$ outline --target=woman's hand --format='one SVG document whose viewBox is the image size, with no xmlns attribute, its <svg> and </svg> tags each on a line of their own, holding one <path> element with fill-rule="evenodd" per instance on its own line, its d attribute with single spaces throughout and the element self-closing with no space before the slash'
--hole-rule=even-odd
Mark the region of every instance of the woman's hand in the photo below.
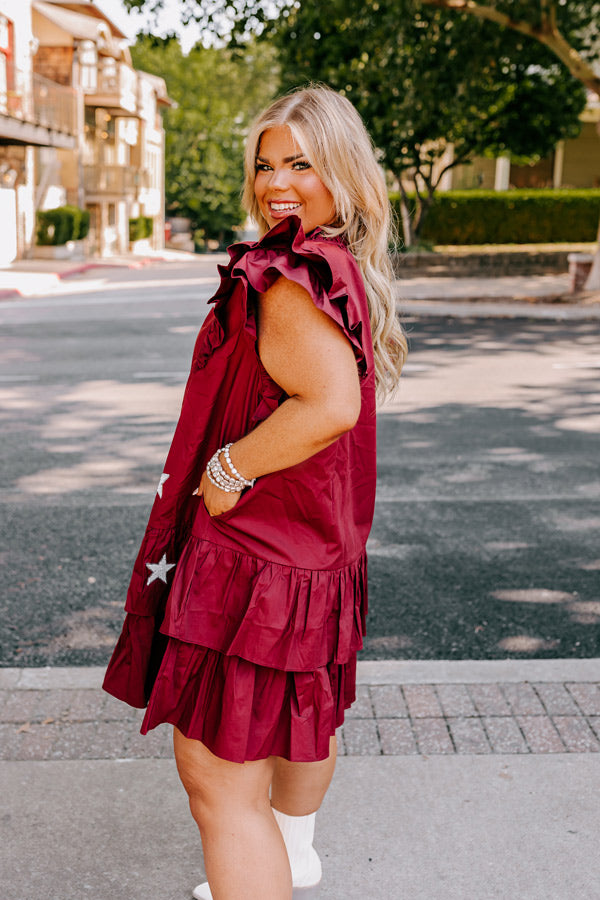
<svg viewBox="0 0 600 900">
<path fill-rule="evenodd" d="M 206 508 L 211 517 L 219 515 L 232 509 L 237 504 L 242 492 L 230 492 L 224 491 L 212 484 L 208 478 L 206 471 L 204 471 L 201 480 L 200 485 L 194 493 L 198 496 L 202 497 Z"/>
</svg>

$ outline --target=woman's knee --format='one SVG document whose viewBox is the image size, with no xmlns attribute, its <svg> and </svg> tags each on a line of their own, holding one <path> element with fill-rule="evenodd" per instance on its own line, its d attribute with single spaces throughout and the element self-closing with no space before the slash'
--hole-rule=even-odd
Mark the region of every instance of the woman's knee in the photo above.
<svg viewBox="0 0 600 900">
<path fill-rule="evenodd" d="M 213 754 L 201 742 L 186 738 L 175 728 L 174 735 L 175 758 L 180 779 L 188 795 L 192 815 L 199 824 L 209 818 L 213 821 L 220 815 L 227 815 L 242 807 L 259 808 L 269 804 L 268 793 L 274 765 L 274 758 L 240 764 L 221 759 Z"/>
<path fill-rule="evenodd" d="M 325 760 L 309 762 L 293 762 L 278 758 L 275 769 L 272 785 L 271 800 L 274 807 L 280 811 L 295 816 L 306 815 L 318 810 L 327 791 L 335 770 L 337 746 L 335 736 L 330 741 L 330 756 Z"/>
</svg>

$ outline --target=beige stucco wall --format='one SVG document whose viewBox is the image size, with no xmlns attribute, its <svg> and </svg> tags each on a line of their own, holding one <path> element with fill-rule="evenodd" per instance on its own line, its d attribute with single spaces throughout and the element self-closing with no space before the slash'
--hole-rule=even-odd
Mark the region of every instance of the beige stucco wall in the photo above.
<svg viewBox="0 0 600 900">
<path fill-rule="evenodd" d="M 566 142 L 564 159 L 562 184 L 566 187 L 600 187 L 600 136 L 597 130 L 598 126 L 593 123 L 584 123 L 581 133 L 577 139 Z"/>
<path fill-rule="evenodd" d="M 496 163 L 495 159 L 491 159 L 480 157 L 475 159 L 473 163 L 469 165 L 461 165 L 452 170 L 452 189 L 459 190 L 464 190 L 476 188 L 488 190 L 493 190 L 495 181 L 495 169 Z"/>
<path fill-rule="evenodd" d="M 68 47 L 72 47 L 74 42 L 72 35 L 48 19 L 41 13 L 33 8 L 32 15 L 33 31 L 41 38 L 41 42 L 45 46 Z"/>
<path fill-rule="evenodd" d="M 600 137 L 597 123 L 583 123 L 580 135 L 576 138 L 565 142 L 562 186 L 569 188 L 583 188 L 600 187 Z M 452 170 L 452 189 L 467 189 L 478 188 L 494 190 L 496 160 L 477 156 L 471 165 L 459 166 Z M 530 168 L 531 180 L 535 186 L 552 186 L 553 155 Z M 512 167 L 516 181 L 517 167 Z M 513 186 L 513 177 L 510 184 Z"/>
</svg>

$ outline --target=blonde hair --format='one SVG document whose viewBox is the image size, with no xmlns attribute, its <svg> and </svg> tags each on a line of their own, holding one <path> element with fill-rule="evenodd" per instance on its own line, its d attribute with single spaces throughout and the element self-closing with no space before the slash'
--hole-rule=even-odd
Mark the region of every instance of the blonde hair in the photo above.
<svg viewBox="0 0 600 900">
<path fill-rule="evenodd" d="M 316 173 L 332 195 L 336 212 L 335 224 L 321 226 L 321 231 L 330 236 L 342 236 L 361 269 L 367 295 L 373 343 L 377 392 L 382 400 L 396 389 L 407 352 L 406 338 L 396 314 L 393 271 L 388 249 L 392 234 L 392 220 L 384 175 L 376 160 L 373 145 L 360 116 L 349 100 L 325 86 L 317 85 L 297 90 L 274 101 L 253 123 L 246 144 L 243 202 L 246 209 L 257 222 L 261 236 L 269 230 L 269 225 L 262 215 L 254 191 L 256 157 L 262 134 L 270 128 L 285 125 L 308 157 Z"/>
</svg>

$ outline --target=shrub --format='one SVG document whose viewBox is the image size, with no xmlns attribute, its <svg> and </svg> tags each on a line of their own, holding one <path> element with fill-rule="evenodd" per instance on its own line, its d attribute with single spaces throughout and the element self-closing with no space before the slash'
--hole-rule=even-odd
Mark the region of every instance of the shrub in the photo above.
<svg viewBox="0 0 600 900">
<path fill-rule="evenodd" d="M 129 241 L 132 242 L 150 237 L 152 236 L 153 230 L 153 217 L 140 215 L 140 216 L 129 219 Z"/>
<path fill-rule="evenodd" d="M 514 190 L 505 191 L 450 191 L 437 194 L 418 239 L 439 244 L 485 244 L 573 242 L 592 242 L 596 239 L 600 214 L 600 189 L 571 190 L 536 189 Z M 398 215 L 400 211 L 399 194 L 391 194 L 390 199 Z"/>
<path fill-rule="evenodd" d="M 82 240 L 89 233 L 90 215 L 89 211 L 75 206 L 66 205 L 62 207 L 37 212 L 37 226 L 36 239 L 38 245 L 47 246 L 54 246 L 63 245 L 72 240 Z"/>
<path fill-rule="evenodd" d="M 88 235 L 90 226 L 90 210 L 79 210 L 81 214 L 80 221 L 79 229 L 79 233 L 77 239 L 82 240 Z"/>
</svg>

